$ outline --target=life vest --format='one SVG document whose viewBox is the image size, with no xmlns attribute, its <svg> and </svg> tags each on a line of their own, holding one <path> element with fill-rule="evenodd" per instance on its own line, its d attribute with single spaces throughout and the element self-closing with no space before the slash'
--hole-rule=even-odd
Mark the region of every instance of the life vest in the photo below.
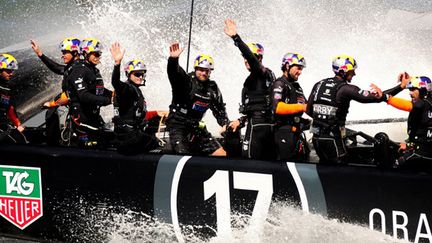
<svg viewBox="0 0 432 243">
<path fill-rule="evenodd" d="M 174 117 L 193 123 L 199 122 L 203 117 L 206 111 L 210 108 L 212 104 L 217 98 L 217 86 L 215 81 L 210 80 L 203 82 L 199 81 L 195 76 L 194 73 L 190 73 L 189 75 L 191 79 L 191 87 L 189 93 L 189 98 L 187 102 L 183 104 L 170 104 L 170 113 L 169 118 L 174 116 Z"/>
<path fill-rule="evenodd" d="M 349 107 L 349 103 L 345 104 L 337 103 L 336 101 L 336 97 L 338 90 L 347 83 L 342 81 L 336 83 L 333 77 L 328 79 L 325 79 L 319 82 L 316 87 L 316 93 L 313 99 L 313 126 L 317 126 L 322 128 L 327 127 L 344 126 L 346 117 Z"/>
<path fill-rule="evenodd" d="M 271 104 L 270 97 L 271 89 L 270 91 L 272 85 L 275 80 L 275 75 L 270 69 L 266 68 L 265 77 L 265 82 L 264 87 L 259 87 L 263 85 L 251 82 L 256 82 L 260 81 L 255 79 L 259 77 L 257 77 L 253 80 L 246 80 L 246 81 L 242 90 L 242 104 L 240 108 L 240 113 L 248 115 L 258 112 L 269 115 L 271 114 Z"/>
<path fill-rule="evenodd" d="M 410 142 L 431 143 L 432 143 L 432 98 L 430 97 L 427 98 L 423 100 L 425 105 L 424 108 L 422 116 L 423 117 L 419 120 L 414 120 L 410 113 L 410 115 L 408 119 L 408 132 L 410 140 Z"/>
<path fill-rule="evenodd" d="M 0 124 L 9 123 L 9 120 L 7 114 L 9 109 L 12 104 L 11 103 L 11 90 L 7 84 L 1 84 L 1 80 L 2 81 L 0 78 Z"/>
<path fill-rule="evenodd" d="M 80 84 L 77 84 L 80 82 L 84 84 L 88 92 L 94 95 L 104 97 L 108 94 L 105 94 L 105 89 L 102 77 L 99 70 L 95 66 L 84 61 L 80 61 L 75 64 L 76 65 L 73 78 L 72 74 L 68 77 L 69 85 L 68 90 L 70 101 L 70 107 L 69 112 L 75 119 L 81 123 L 85 123 L 94 127 L 99 127 L 103 124 L 103 120 L 100 116 L 100 108 L 102 106 L 95 103 L 82 103 L 79 98 L 78 91 Z M 84 76 L 85 79 L 79 76 L 85 72 Z M 73 86 L 79 86 L 76 88 Z"/>
<path fill-rule="evenodd" d="M 73 68 L 77 66 L 78 65 L 80 65 L 80 61 L 78 60 L 74 61 L 72 63 L 65 66 L 63 74 L 62 87 L 62 91 L 65 92 L 68 90 L 69 85 L 67 79 L 70 74 L 73 70 Z"/>
<path fill-rule="evenodd" d="M 276 80 L 277 81 L 282 81 L 283 86 L 282 91 L 282 97 L 281 101 L 288 104 L 306 104 L 306 98 L 304 94 L 302 89 L 298 83 L 299 82 L 290 82 L 283 76 Z M 279 123 L 285 125 L 285 124 L 294 125 L 298 125 L 301 121 L 301 117 L 303 113 L 296 113 L 298 114 L 284 115 L 279 115 L 275 114 L 275 119 L 276 123 Z"/>
<path fill-rule="evenodd" d="M 145 125 L 145 117 L 147 112 L 147 108 L 145 99 L 141 91 L 138 87 L 128 82 L 125 83 L 134 91 L 134 97 L 126 97 L 133 100 L 132 107 L 120 107 L 119 101 L 117 95 L 114 99 L 114 116 L 113 120 L 117 125 L 122 124 L 127 124 L 132 126 L 137 127 Z"/>
</svg>

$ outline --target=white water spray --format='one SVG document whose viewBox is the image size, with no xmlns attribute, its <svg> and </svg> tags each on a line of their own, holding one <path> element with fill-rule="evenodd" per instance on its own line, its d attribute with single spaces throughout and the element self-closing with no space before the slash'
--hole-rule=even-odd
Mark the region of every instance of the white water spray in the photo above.
<svg viewBox="0 0 432 243">
<path fill-rule="evenodd" d="M 233 215 L 231 219 L 232 230 L 232 237 L 228 238 L 218 237 L 209 238 L 198 233 L 204 228 L 216 233 L 218 229 L 211 229 L 207 226 L 182 226 L 183 238 L 186 242 L 203 242 L 216 243 L 233 242 L 237 243 L 256 242 L 285 242 L 289 243 L 304 242 L 327 242 L 340 243 L 349 242 L 353 243 L 374 242 L 390 242 L 401 243 L 405 241 L 371 230 L 365 226 L 344 223 L 334 219 L 328 219 L 321 216 L 304 212 L 292 206 L 284 204 L 275 204 L 272 208 L 264 225 L 262 232 L 251 233 L 247 230 L 250 217 L 249 215 Z M 176 237 L 172 225 L 156 221 L 147 215 L 120 208 L 101 208 L 94 207 L 85 209 L 91 214 L 84 214 L 74 222 L 70 233 L 84 241 L 101 241 L 115 243 L 156 242 L 176 242 Z"/>
<path fill-rule="evenodd" d="M 223 33 L 223 20 L 230 17 L 237 21 L 239 34 L 247 42 L 261 42 L 265 48 L 264 64 L 280 76 L 280 61 L 283 54 L 289 51 L 299 52 L 307 58 L 308 66 L 299 79 L 307 96 L 315 82 L 333 75 L 331 68 L 331 59 L 337 54 L 346 53 L 355 57 L 360 65 L 353 83 L 367 90 L 370 83 L 377 83 L 383 90 L 395 86 L 398 72 L 407 71 L 413 75 L 429 75 L 432 61 L 428 54 L 428 41 L 432 34 L 430 29 L 413 31 L 395 28 L 405 21 L 392 18 L 391 8 L 379 1 L 360 3 L 356 1 L 296 1 L 276 0 L 269 3 L 265 1 L 214 1 L 196 2 L 192 40 L 190 65 L 195 56 L 203 52 L 212 54 L 217 64 L 211 78 L 217 81 L 225 99 L 230 119 L 239 117 L 238 108 L 242 85 L 248 73 L 245 68 L 239 50 L 233 44 L 232 40 Z M 171 99 L 171 89 L 167 79 L 166 68 L 169 43 L 178 40 L 185 48 L 187 44 L 189 4 L 175 1 L 147 2 L 133 0 L 125 2 L 116 1 L 98 2 L 91 7 L 85 8 L 86 19 L 81 22 L 86 36 L 93 36 L 101 39 L 106 48 L 101 69 L 108 84 L 113 63 L 107 47 L 115 41 L 119 41 L 127 51 L 125 61 L 137 57 L 144 59 L 149 67 L 147 86 L 143 90 L 149 105 L 150 109 L 167 109 Z M 399 117 L 406 117 L 407 113 L 402 112 L 383 104 L 363 105 L 353 102 L 348 120 Z M 213 132 L 217 131 L 217 125 L 211 115 L 207 115 L 206 120 Z M 182 67 L 186 67 L 186 49 L 180 60 Z M 400 96 L 408 98 L 406 91 Z"/>
</svg>

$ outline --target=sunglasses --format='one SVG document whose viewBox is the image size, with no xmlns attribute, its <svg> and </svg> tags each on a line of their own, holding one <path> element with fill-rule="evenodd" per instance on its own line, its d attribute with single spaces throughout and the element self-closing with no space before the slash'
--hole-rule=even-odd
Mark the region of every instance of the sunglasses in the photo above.
<svg viewBox="0 0 432 243">
<path fill-rule="evenodd" d="M 13 74 L 14 72 L 14 70 L 8 69 L 3 69 L 2 71 L 6 72 L 8 74 Z"/>
<path fill-rule="evenodd" d="M 93 55 L 98 58 L 101 57 L 102 53 L 100 52 L 92 52 Z"/>
<path fill-rule="evenodd" d="M 145 73 L 141 72 L 137 73 L 133 73 L 131 74 L 138 78 L 141 78 L 145 76 Z"/>
<path fill-rule="evenodd" d="M 61 52 L 63 55 L 70 54 L 72 53 L 69 51 L 61 51 Z"/>
<path fill-rule="evenodd" d="M 209 71 L 210 73 L 211 71 L 211 69 L 198 67 L 197 66 L 196 70 L 203 72 Z"/>
</svg>

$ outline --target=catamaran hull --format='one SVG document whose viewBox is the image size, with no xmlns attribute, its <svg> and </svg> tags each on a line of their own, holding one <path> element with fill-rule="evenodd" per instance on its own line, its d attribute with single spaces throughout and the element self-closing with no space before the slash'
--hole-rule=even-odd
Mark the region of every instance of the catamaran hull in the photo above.
<svg viewBox="0 0 432 243">
<path fill-rule="evenodd" d="M 0 149 L 0 168 L 3 172 L 0 176 L 0 194 L 7 194 L 6 186 L 15 186 L 16 191 L 11 191 L 17 196 L 20 189 L 29 189 L 32 182 L 24 180 L 13 180 L 18 174 L 4 174 L 8 168 L 33 168 L 40 169 L 40 176 L 42 215 L 22 229 L 10 221 L 19 206 L 0 202 L 0 234 L 19 238 L 70 241 L 79 240 L 79 232 L 71 232 L 71 225 L 84 224 L 83 219 L 87 218 L 91 221 L 91 210 L 100 207 L 120 207 L 147 214 L 160 221 L 172 224 L 178 240 L 183 241 L 183 225 L 205 226 L 198 230 L 203 237 L 224 236 L 230 235 L 230 218 L 233 213 L 251 214 L 249 226 L 259 230 L 274 203 L 287 202 L 303 210 L 348 222 L 362 224 L 386 233 L 410 240 L 432 239 L 429 221 L 432 216 L 432 174 L 378 168 L 367 166 L 336 166 L 299 163 L 167 155 L 148 155 L 127 156 L 121 155 L 114 151 L 98 151 L 73 148 L 58 148 L 42 146 L 2 145 Z M 20 208 L 21 212 L 31 212 L 30 209 Z M 92 239 L 90 235 L 85 239 Z"/>
</svg>

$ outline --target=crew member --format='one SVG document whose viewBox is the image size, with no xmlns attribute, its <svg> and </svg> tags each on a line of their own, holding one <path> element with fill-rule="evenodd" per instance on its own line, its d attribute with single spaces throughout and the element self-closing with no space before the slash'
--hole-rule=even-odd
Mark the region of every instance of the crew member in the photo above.
<svg viewBox="0 0 432 243">
<path fill-rule="evenodd" d="M 12 91 L 10 85 L 10 81 L 14 73 L 18 68 L 18 62 L 12 55 L 8 54 L 0 54 L 0 143 L 28 143 L 23 133 L 24 129 L 17 115 L 15 108 L 14 100 L 12 96 Z"/>
<path fill-rule="evenodd" d="M 239 48 L 244 58 L 244 62 L 246 67 L 250 72 L 243 85 L 242 94 L 242 103 L 239 111 L 244 115 L 237 120 L 231 122 L 229 126 L 235 131 L 239 128 L 244 127 L 247 122 L 246 134 L 243 141 L 242 152 L 242 157 L 246 158 L 271 160 L 275 158 L 272 116 L 270 100 L 270 88 L 275 79 L 273 72 L 262 65 L 264 50 L 263 46 L 257 43 L 253 43 L 245 44 L 237 33 L 237 26 L 233 20 L 227 19 L 225 22 L 225 26 L 224 30 L 226 34 L 234 40 L 234 44 Z"/>
<path fill-rule="evenodd" d="M 59 47 L 61 51 L 64 64 L 60 64 L 54 61 L 45 55 L 43 53 L 38 44 L 35 40 L 31 40 L 31 44 L 32 48 L 37 55 L 46 66 L 54 73 L 59 75 L 63 75 L 63 79 L 61 84 L 62 86 L 62 91 L 66 93 L 68 82 L 67 84 L 66 79 L 70 73 L 73 66 L 74 62 L 80 59 L 80 45 L 81 41 L 77 38 L 73 37 L 69 37 L 64 39 L 60 44 Z M 50 107 L 54 106 L 58 106 L 63 104 L 68 101 L 57 99 L 49 103 L 45 103 L 44 106 Z"/>
<path fill-rule="evenodd" d="M 43 53 L 38 44 L 35 40 L 31 40 L 31 46 L 34 51 L 37 55 L 48 68 L 54 73 L 59 75 L 63 75 L 63 79 L 61 84 L 62 88 L 62 93 L 58 95 L 51 101 L 44 103 L 43 107 L 48 108 L 46 115 L 46 124 L 47 140 L 48 144 L 55 145 L 59 144 L 60 140 L 60 130 L 59 117 L 56 109 L 60 106 L 68 104 L 69 100 L 67 92 L 67 78 L 71 72 L 73 67 L 77 62 L 80 58 L 80 40 L 74 37 L 69 37 L 71 38 L 66 38 L 60 43 L 59 47 L 61 51 L 64 64 L 60 64 L 54 61 L 45 55 Z"/>
<path fill-rule="evenodd" d="M 145 86 L 145 78 L 147 70 L 143 60 L 135 59 L 128 62 L 125 68 L 125 72 L 128 79 L 125 83 L 120 81 L 120 68 L 121 62 L 124 56 L 124 51 L 121 51 L 119 43 L 114 43 L 111 47 L 110 51 L 115 62 L 112 78 L 112 82 L 115 92 L 114 107 L 115 111 L 115 115 L 113 119 L 114 125 L 114 130 L 117 141 L 117 148 L 120 152 L 128 154 L 134 154 L 146 152 L 155 149 L 159 146 L 155 133 L 149 133 L 149 129 L 147 129 L 149 119 L 158 116 L 157 112 L 147 112 L 147 108 L 145 99 L 140 89 L 141 86 Z"/>
<path fill-rule="evenodd" d="M 321 163 L 341 163 L 343 158 L 347 153 L 345 145 L 345 123 L 351 99 L 361 103 L 377 103 L 386 99 L 382 92 L 379 88 L 374 92 L 363 90 L 349 83 L 356 74 L 357 63 L 354 58 L 346 55 L 339 55 L 333 59 L 332 67 L 336 77 L 321 80 L 315 84 L 309 97 L 307 107 L 307 114 L 313 118 L 313 123 L 311 128 L 313 144 Z"/>
<path fill-rule="evenodd" d="M 423 76 L 419 76 L 410 78 L 406 88 L 410 90 L 411 101 L 395 97 L 390 97 L 387 103 L 401 110 L 407 111 L 409 112 L 407 129 L 408 137 L 405 143 L 400 143 L 400 151 L 402 151 L 402 156 L 397 160 L 397 166 L 432 170 L 432 94 L 432 82 L 430 78 Z"/>
<path fill-rule="evenodd" d="M 167 70 L 169 79 L 172 89 L 172 100 L 168 117 L 166 123 L 171 145 L 175 153 L 180 154 L 202 154 L 225 155 L 225 152 L 221 146 L 200 122 L 204 115 L 208 109 L 212 110 L 214 116 L 220 126 L 225 127 L 229 122 L 224 102 L 220 91 L 215 81 L 210 80 L 210 75 L 214 68 L 214 62 L 211 56 L 204 54 L 197 56 L 194 63 L 194 72 L 187 74 L 178 64 L 179 57 L 183 50 L 179 47 L 179 43 L 173 43 L 170 47 L 170 55 Z"/>
<path fill-rule="evenodd" d="M 288 53 L 283 56 L 281 68 L 284 74 L 274 82 L 272 86 L 272 107 L 275 121 L 274 134 L 277 155 L 277 159 L 287 161 L 305 161 L 309 153 L 309 149 L 303 131 L 308 124 L 307 120 L 301 117 L 306 109 L 307 100 L 300 85 L 297 81 L 303 70 L 306 66 L 306 62 L 304 57 L 297 53 Z"/>
<path fill-rule="evenodd" d="M 102 45 L 97 39 L 89 38 L 83 40 L 80 45 L 80 50 L 84 57 L 84 61 L 74 67 L 71 74 L 67 77 L 68 83 L 68 90 L 70 98 L 70 108 L 69 113 L 72 119 L 72 129 L 77 138 L 77 145 L 82 146 L 93 146 L 97 145 L 98 141 L 102 141 L 104 121 L 100 115 L 100 107 L 108 105 L 112 103 L 113 92 L 105 88 L 100 72 L 95 66 L 100 63 L 100 59 L 102 54 Z"/>
</svg>

